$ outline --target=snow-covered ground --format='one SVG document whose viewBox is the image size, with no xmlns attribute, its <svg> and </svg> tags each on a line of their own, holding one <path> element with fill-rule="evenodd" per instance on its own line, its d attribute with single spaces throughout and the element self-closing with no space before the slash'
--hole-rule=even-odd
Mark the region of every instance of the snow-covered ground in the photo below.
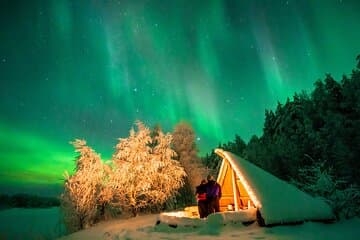
<svg viewBox="0 0 360 240">
<path fill-rule="evenodd" d="M 60 223 L 60 215 L 58 206 L 53 208 L 35 209 L 24 209 L 18 208 L 8 209 L 0 211 L 0 239 L 22 240 L 29 239 L 27 240 L 38 239 L 54 239 L 62 235 L 64 229 Z"/>
<path fill-rule="evenodd" d="M 360 233 L 360 218 L 353 219 L 330 224 L 312 222 L 296 225 L 269 227 L 259 227 L 256 222 L 245 227 L 242 223 L 221 225 L 207 223 L 196 227 L 171 227 L 166 224 L 155 225 L 159 215 L 143 215 L 135 218 L 116 220 L 100 223 L 93 227 L 61 238 L 61 240 L 96 239 L 111 239 L 115 240 L 128 239 L 126 240 L 135 239 L 187 239 L 192 240 L 219 239 L 234 239 L 251 240 L 258 239 L 277 240 L 281 239 L 292 240 L 307 240 L 324 239 L 329 240 L 342 239 L 359 239 Z"/>
</svg>

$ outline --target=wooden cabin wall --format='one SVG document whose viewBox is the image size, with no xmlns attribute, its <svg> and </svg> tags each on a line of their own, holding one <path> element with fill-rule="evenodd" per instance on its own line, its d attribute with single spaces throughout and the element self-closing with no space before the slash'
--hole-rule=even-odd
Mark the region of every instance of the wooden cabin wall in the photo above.
<svg viewBox="0 0 360 240">
<path fill-rule="evenodd" d="M 237 186 L 239 190 L 240 194 L 239 198 L 240 200 L 240 204 L 239 204 L 241 209 L 245 209 L 248 208 L 248 201 L 250 201 L 250 206 L 254 206 L 254 205 L 249 196 L 249 195 L 240 180 L 241 179 L 237 179 Z"/>
<path fill-rule="evenodd" d="M 224 172 L 223 181 L 221 185 L 222 189 L 222 197 L 220 200 L 220 211 L 226 211 L 228 207 L 228 205 L 230 205 L 234 204 L 234 199 L 232 183 L 232 178 L 231 174 L 232 168 L 231 170 L 229 163 L 228 165 L 227 161 L 224 167 Z"/>
<path fill-rule="evenodd" d="M 235 172 L 236 184 L 236 190 L 234 192 L 233 188 L 233 181 L 232 177 L 233 173 L 233 170 L 228 162 L 229 161 L 225 161 L 223 170 L 225 170 L 219 174 L 223 174 L 220 179 L 223 181 L 218 183 L 222 186 L 222 197 L 220 200 L 220 211 L 227 211 L 228 209 L 228 205 L 233 205 L 233 210 L 235 210 L 234 193 L 237 195 L 237 203 L 236 203 L 239 209 L 246 209 L 248 206 L 248 201 L 250 201 L 250 205 L 254 207 L 254 205 L 249 197 L 249 195 L 240 180 L 236 175 Z"/>
</svg>

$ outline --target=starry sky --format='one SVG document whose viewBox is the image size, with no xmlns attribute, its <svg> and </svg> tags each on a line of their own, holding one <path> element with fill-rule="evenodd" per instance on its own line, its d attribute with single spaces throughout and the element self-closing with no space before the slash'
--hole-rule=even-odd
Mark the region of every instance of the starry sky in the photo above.
<svg viewBox="0 0 360 240">
<path fill-rule="evenodd" d="M 312 89 L 314 82 L 328 73 L 339 79 L 355 67 L 355 58 L 360 51 L 360 0 L 221 0 L 197 1 L 129 0 L 125 1 L 75 0 L 46 0 L 18 1 L 2 0 L 0 7 L 0 191 L 16 191 L 49 192 L 61 183 L 63 171 L 73 169 L 75 153 L 69 142 L 75 138 L 84 138 L 105 160 L 110 158 L 118 137 L 127 137 L 129 129 L 137 118 L 150 127 L 160 123 L 164 131 L 172 131 L 175 124 L 182 120 L 191 123 L 196 132 L 198 146 L 201 154 L 208 152 L 220 142 L 232 141 L 237 133 L 247 142 L 253 134 L 261 135 L 265 109 L 273 109 L 278 101 L 283 102 L 295 92 Z"/>
</svg>

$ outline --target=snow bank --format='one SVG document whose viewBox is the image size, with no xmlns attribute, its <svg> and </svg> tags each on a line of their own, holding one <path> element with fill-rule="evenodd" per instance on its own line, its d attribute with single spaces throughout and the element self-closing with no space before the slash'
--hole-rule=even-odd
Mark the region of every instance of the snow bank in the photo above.
<svg viewBox="0 0 360 240">
<path fill-rule="evenodd" d="M 84 239 L 91 240 L 98 240 L 102 239 L 113 240 L 168 239 L 201 240 L 252 240 L 256 239 L 277 240 L 281 239 L 292 240 L 317 239 L 335 240 L 352 239 L 357 239 L 360 234 L 360 219 L 357 218 L 332 224 L 327 224 L 310 222 L 298 225 L 282 225 L 270 228 L 259 227 L 256 223 L 246 226 L 242 224 L 229 224 L 225 226 L 218 225 L 220 217 L 229 217 L 228 213 L 224 214 L 214 214 L 214 218 L 215 228 L 210 224 L 204 225 L 204 228 L 173 228 L 168 226 L 158 227 L 160 225 L 155 225 L 158 215 L 146 215 L 128 219 L 119 219 L 100 223 L 93 227 L 61 238 L 61 240 L 80 240 Z"/>
<path fill-rule="evenodd" d="M 184 211 L 179 211 L 177 212 L 172 212 L 162 213 L 158 215 L 157 224 L 163 224 L 167 225 L 171 227 L 201 227 L 206 223 L 206 219 L 194 218 L 188 216 L 188 212 Z"/>
<path fill-rule="evenodd" d="M 185 227 L 200 228 L 205 226 L 217 228 L 220 226 L 231 224 L 244 223 L 251 222 L 256 220 L 256 208 L 252 208 L 236 212 L 225 212 L 210 214 L 207 219 L 203 219 L 191 217 L 187 211 L 170 212 L 164 213 L 159 214 L 157 221 L 157 224 L 164 224 L 174 228 L 181 227 Z"/>
<path fill-rule="evenodd" d="M 246 223 L 251 222 L 256 220 L 256 213 L 257 209 L 255 208 L 249 208 L 251 209 L 242 210 L 234 212 L 234 211 L 216 213 L 209 215 L 207 220 L 210 226 L 211 225 L 216 225 L 214 224 L 222 225 L 233 224 L 242 223 Z"/>
</svg>

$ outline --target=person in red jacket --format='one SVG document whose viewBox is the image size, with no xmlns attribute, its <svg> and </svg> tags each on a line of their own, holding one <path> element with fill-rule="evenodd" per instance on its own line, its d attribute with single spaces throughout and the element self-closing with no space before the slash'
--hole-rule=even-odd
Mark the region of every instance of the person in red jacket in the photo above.
<svg viewBox="0 0 360 240">
<path fill-rule="evenodd" d="M 207 217 L 208 213 L 208 205 L 207 201 L 206 192 L 207 183 L 205 179 L 204 178 L 201 182 L 201 184 L 196 187 L 196 196 L 198 205 L 198 209 L 200 217 L 200 218 L 204 218 Z"/>
</svg>

